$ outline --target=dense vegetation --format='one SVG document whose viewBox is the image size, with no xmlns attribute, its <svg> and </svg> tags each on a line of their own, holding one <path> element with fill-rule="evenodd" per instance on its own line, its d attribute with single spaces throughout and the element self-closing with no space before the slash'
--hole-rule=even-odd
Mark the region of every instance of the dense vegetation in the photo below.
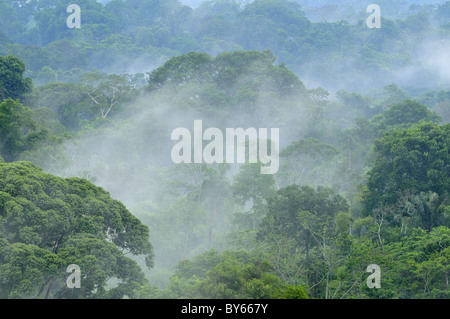
<svg viewBox="0 0 450 319">
<path fill-rule="evenodd" d="M 136 255 L 145 255 L 147 266 L 151 267 L 153 262 L 153 250 L 149 240 L 148 227 L 144 225 L 126 209 L 122 203 L 112 200 L 108 193 L 86 181 L 78 178 L 64 179 L 43 173 L 41 169 L 28 162 L 17 162 L 9 164 L 0 163 L 1 189 L 1 208 L 0 223 L 1 227 L 0 270 L 1 278 L 0 294 L 1 298 L 25 297 L 29 298 L 50 297 L 120 297 L 125 294 L 133 296 L 136 289 L 145 282 L 144 275 L 135 261 L 125 256 L 127 252 Z M 76 264 L 84 270 L 83 289 L 71 290 L 64 286 L 66 280 L 57 280 L 65 277 L 65 270 L 69 264 Z M 106 289 L 107 281 L 115 278 L 121 281 L 117 286 L 111 289 Z"/>
<path fill-rule="evenodd" d="M 67 29 L 67 2 L 60 0 L 33 0 L 29 1 L 1 0 L 0 5 L 0 54 L 13 54 L 21 59 L 27 65 L 27 72 L 39 84 L 58 81 L 79 83 L 82 74 L 88 71 L 100 70 L 110 73 L 142 73 L 160 65 L 169 58 L 194 51 L 207 53 L 214 56 L 225 51 L 271 49 L 279 61 L 284 63 L 297 74 L 311 82 L 337 91 L 345 86 L 354 90 L 359 90 L 388 85 L 393 82 L 407 86 L 435 88 L 447 73 L 436 62 L 445 59 L 448 51 L 449 2 L 433 5 L 411 5 L 415 1 L 378 1 L 383 8 L 382 29 L 368 29 L 365 25 L 367 1 L 351 6 L 347 0 L 325 7 L 311 15 L 343 14 L 340 9 L 352 6 L 353 13 L 346 15 L 352 23 L 342 19 L 332 23 L 322 22 L 312 22 L 306 17 L 298 3 L 281 0 L 265 0 L 251 1 L 245 6 L 240 0 L 226 0 L 206 1 L 195 10 L 174 0 L 112 0 L 103 5 L 93 0 L 85 0 L 76 2 L 82 9 L 82 27 L 78 29 Z M 392 12 L 402 12 L 401 16 L 388 20 Z"/>
<path fill-rule="evenodd" d="M 450 272 L 450 93 L 445 54 L 450 42 L 450 2 L 409 7 L 400 17 L 383 17 L 381 30 L 365 27 L 365 7 L 357 8 L 346 2 L 346 9 L 358 14 L 336 22 L 312 22 L 297 3 L 284 0 L 257 0 L 244 4 L 231 0 L 208 1 L 193 9 L 174 0 L 114 0 L 103 4 L 90 0 L 77 1 L 82 9 L 82 28 L 67 29 L 65 0 L 33 1 L 0 0 L 0 298 L 441 298 L 450 298 L 449 278 Z M 280 170 L 272 176 L 259 173 L 262 163 L 230 164 L 173 164 L 171 133 L 177 127 L 189 128 L 200 118 L 205 128 L 280 128 Z M 82 288 L 67 289 L 65 268 L 72 263 L 81 266 Z M 381 289 L 370 289 L 366 284 L 369 264 L 380 265 Z"/>
</svg>

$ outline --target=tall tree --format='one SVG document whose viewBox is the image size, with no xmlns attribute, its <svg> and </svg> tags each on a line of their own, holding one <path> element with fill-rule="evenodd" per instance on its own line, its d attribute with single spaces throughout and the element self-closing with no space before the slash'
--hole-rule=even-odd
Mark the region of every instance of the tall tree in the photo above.
<svg viewBox="0 0 450 319">
<path fill-rule="evenodd" d="M 448 197 L 448 192 L 450 188 L 450 159 L 449 155 L 450 141 L 450 124 L 441 126 L 430 123 L 424 123 L 413 126 L 409 129 L 402 129 L 386 133 L 383 137 L 375 142 L 375 164 L 368 174 L 367 186 L 363 194 L 363 201 L 367 213 L 378 206 L 385 204 L 394 205 L 406 190 L 413 190 L 417 192 L 434 192 L 441 197 L 441 201 L 445 201 Z"/>
<path fill-rule="evenodd" d="M 9 164 L 0 162 L 0 297 L 29 298 L 94 298 L 122 297 L 125 293 L 132 296 L 134 289 L 145 283 L 144 275 L 136 262 L 125 256 L 126 254 L 141 255 L 145 258 L 146 266 L 153 267 L 153 248 L 149 240 L 149 230 L 120 202 L 112 199 L 107 192 L 85 180 L 77 178 L 65 179 L 44 173 L 40 168 L 29 162 L 17 162 Z M 81 270 L 81 288 L 75 290 L 67 289 L 65 280 L 67 267 L 72 264 L 77 264 Z M 108 280 L 115 278 L 120 284 L 108 290 Z"/>
<path fill-rule="evenodd" d="M 34 149 L 37 146 L 38 142 L 46 138 L 48 134 L 48 128 L 37 128 L 33 118 L 33 112 L 30 108 L 23 105 L 19 102 L 11 99 L 5 99 L 0 104 L 0 155 L 7 161 L 12 161 L 16 160 L 19 154 L 25 151 Z"/>
<path fill-rule="evenodd" d="M 23 75 L 25 71 L 25 67 L 24 63 L 17 58 L 11 55 L 7 56 L 0 56 L 0 103 L 3 99 L 10 98 L 15 100 L 21 98 L 22 98 L 24 94 L 30 91 L 32 87 L 32 81 L 30 77 L 24 78 Z"/>
</svg>

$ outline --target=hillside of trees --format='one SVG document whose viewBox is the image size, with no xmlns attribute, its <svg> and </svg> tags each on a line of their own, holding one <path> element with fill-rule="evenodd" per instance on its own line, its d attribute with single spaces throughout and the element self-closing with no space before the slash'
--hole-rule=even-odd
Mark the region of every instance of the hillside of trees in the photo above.
<svg viewBox="0 0 450 319">
<path fill-rule="evenodd" d="M 301 0 L 207 1 L 190 6 L 188 1 L 169 0 L 115 0 L 103 2 L 80 0 L 82 28 L 67 28 L 67 2 L 59 0 L 0 0 L 0 298 L 114 298 L 388 299 L 448 299 L 450 267 L 450 86 L 448 55 L 450 47 L 450 1 L 403 1 L 401 15 L 389 4 L 380 29 L 366 27 L 366 5 L 342 0 L 342 10 L 332 15 L 329 1 L 319 1 L 315 7 Z M 274 174 L 261 174 L 262 163 L 174 163 L 171 158 L 173 129 L 183 127 L 193 132 L 194 120 L 202 120 L 204 128 L 279 128 L 279 170 Z M 68 289 L 66 268 L 73 263 L 81 268 L 81 288 Z M 366 267 L 375 264 L 381 268 L 381 288 L 368 288 Z"/>
</svg>

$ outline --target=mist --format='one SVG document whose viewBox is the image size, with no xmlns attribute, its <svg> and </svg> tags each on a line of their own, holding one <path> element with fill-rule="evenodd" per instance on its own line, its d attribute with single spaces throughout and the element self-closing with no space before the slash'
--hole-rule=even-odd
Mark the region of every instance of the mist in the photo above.
<svg viewBox="0 0 450 319">
<path fill-rule="evenodd" d="M 54 168 L 53 164 L 43 164 L 44 170 L 63 177 L 80 176 L 88 179 L 110 192 L 112 197 L 121 201 L 150 228 L 151 240 L 155 248 L 155 269 L 146 272 L 152 284 L 164 288 L 177 263 L 184 259 L 190 259 L 211 248 L 221 250 L 233 247 L 229 237 L 234 228 L 233 215 L 242 209 L 233 203 L 226 203 L 227 209 L 222 212 L 220 227 L 215 225 L 213 238 L 206 229 L 196 231 L 198 237 L 186 239 L 192 230 L 183 230 L 184 222 L 176 221 L 174 228 L 186 235 L 171 237 L 176 231 L 169 231 L 174 209 L 179 210 L 177 214 L 180 219 L 190 216 L 192 225 L 208 225 L 208 211 L 191 206 L 202 202 L 189 201 L 189 192 L 201 186 L 202 164 L 176 165 L 169 158 L 174 143 L 170 138 L 172 131 L 180 126 L 192 131 L 194 120 L 203 120 L 203 128 L 216 127 L 224 131 L 228 128 L 280 128 L 280 150 L 299 140 L 311 137 L 321 138 L 324 142 L 336 144 L 336 139 L 327 133 L 341 121 L 347 121 L 343 129 L 351 128 L 356 117 L 349 121 L 342 118 L 328 117 L 330 128 L 322 128 L 322 134 L 314 134 L 314 118 L 317 114 L 317 107 L 308 91 L 320 87 L 328 91 L 330 100 L 325 99 L 324 103 L 338 103 L 334 94 L 340 90 L 355 91 L 364 94 L 379 90 L 392 83 L 396 83 L 401 87 L 432 88 L 446 88 L 450 85 L 448 53 L 449 49 L 448 36 L 437 35 L 431 39 L 421 39 L 418 43 L 413 35 L 406 44 L 395 38 L 381 50 L 394 56 L 383 69 L 367 64 L 367 68 L 361 67 L 360 52 L 350 50 L 336 58 L 334 49 L 298 62 L 293 56 L 274 50 L 275 65 L 285 62 L 298 77 L 304 87 L 302 96 L 272 96 L 266 93 L 278 90 L 269 82 L 264 84 L 249 105 L 240 105 L 218 111 L 205 109 L 209 102 L 204 91 L 195 85 L 177 88 L 163 86 L 158 92 L 149 92 L 145 89 L 124 107 L 124 111 L 112 117 L 113 121 L 83 132 L 65 145 L 67 158 L 71 163 L 62 171 Z M 180 53 L 173 49 L 164 57 L 148 50 L 145 55 L 132 57 L 117 55 L 102 70 L 107 73 L 149 73 L 164 65 L 167 60 Z M 313 168 L 308 179 L 302 173 L 297 182 L 302 185 L 327 186 L 345 185 L 336 179 L 337 172 L 345 162 L 345 154 L 341 154 L 319 172 Z M 245 46 L 237 36 L 228 35 L 225 41 L 213 47 L 205 45 L 204 50 L 214 58 L 234 45 L 244 49 L 260 49 L 256 46 Z M 279 187 L 289 185 L 291 179 L 285 179 L 283 165 L 291 165 L 283 158 L 277 180 Z M 326 6 L 330 3 L 311 4 L 304 1 L 298 1 L 312 17 L 319 5 Z M 252 85 L 254 74 L 240 75 L 235 81 L 241 86 Z M 383 30 L 364 30 L 364 24 L 354 19 L 354 28 L 361 28 L 368 39 Z M 231 164 L 225 180 L 232 184 L 233 178 L 239 171 L 239 165 Z M 186 5 L 202 10 L 201 1 L 181 1 Z M 95 55 L 89 63 L 97 64 Z M 399 62 L 395 62 L 395 55 L 399 55 Z M 217 170 L 217 164 L 209 166 Z M 356 6 L 349 2 L 344 5 Z M 185 28 L 194 31 L 191 26 Z"/>
<path fill-rule="evenodd" d="M 226 0 L 220 1 L 186 0 L 151 3 L 159 7 L 147 17 L 149 3 L 107 1 L 95 1 L 89 9 L 103 18 L 88 20 L 79 31 L 55 27 L 43 32 L 38 23 L 21 33 L 8 29 L 0 35 L 0 54 L 13 53 L 23 60 L 36 88 L 22 99 L 34 112 L 32 118 L 37 127 L 48 125 L 46 133 L 55 138 L 23 153 L 17 159 L 35 162 L 47 173 L 62 177 L 81 177 L 104 189 L 114 198 L 124 203 L 128 210 L 148 227 L 155 255 L 153 269 L 147 269 L 143 256 L 133 256 L 143 270 L 152 287 L 166 289 L 183 261 L 191 261 L 205 252 L 243 251 L 250 252 L 258 246 L 257 237 L 267 212 L 276 192 L 294 185 L 339 195 L 336 206 L 349 216 L 348 225 L 357 220 L 355 227 L 361 234 L 373 231 L 373 224 L 361 203 L 370 171 L 376 159 L 373 145 L 384 133 L 418 123 L 414 116 L 397 121 L 394 107 L 410 107 L 427 121 L 444 124 L 449 122 L 450 94 L 450 34 L 444 1 L 421 0 L 381 1 L 381 29 L 369 29 L 366 24 L 368 1 L 268 1 Z M 176 128 L 186 128 L 193 136 L 195 120 L 202 120 L 203 129 L 216 128 L 224 132 L 229 128 L 279 129 L 280 162 L 274 175 L 255 174 L 263 164 L 189 163 L 175 164 L 170 154 L 176 142 L 170 138 Z M 291 259 L 298 251 L 281 240 L 275 244 L 290 246 L 284 253 Z M 44 13 L 36 12 L 30 15 L 42 23 L 46 22 Z M 66 13 L 52 12 L 63 22 Z M 344 223 L 341 233 L 354 230 Z M 396 217 L 389 221 L 398 228 Z M 282 213 L 290 209 L 282 206 Z"/>
</svg>

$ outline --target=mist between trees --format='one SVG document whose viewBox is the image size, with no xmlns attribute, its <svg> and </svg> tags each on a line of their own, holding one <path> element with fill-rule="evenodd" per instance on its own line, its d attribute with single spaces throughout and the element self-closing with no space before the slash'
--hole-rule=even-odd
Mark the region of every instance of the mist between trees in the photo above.
<svg viewBox="0 0 450 319">
<path fill-rule="evenodd" d="M 281 0 L 257 0 L 248 3 L 224 0 L 204 3 L 192 9 L 175 1 L 113 1 L 103 4 L 88 0 L 81 1 L 82 28 L 66 28 L 67 2 L 22 2 L 3 0 L 0 5 L 0 74 L 0 298 L 449 298 L 450 217 L 449 191 L 450 98 L 448 65 L 450 2 L 431 5 L 410 1 L 399 16 L 387 5 L 380 29 L 367 29 L 365 7 L 345 3 L 346 21 L 314 22 L 314 6 Z M 194 121 L 201 120 L 203 127 L 225 132 L 230 128 L 279 128 L 279 166 L 276 174 L 260 174 L 269 162 L 250 161 L 247 152 L 244 161 L 196 162 L 193 140 L 191 163 L 174 163 L 171 153 L 177 141 L 170 138 L 174 129 L 187 128 L 194 137 Z M 381 268 L 381 288 L 370 289 L 366 283 L 368 266 L 375 264 Z M 81 288 L 66 287 L 67 267 L 72 264 L 80 266 Z M 260 136 L 259 143 L 245 145 L 260 147 L 267 141 Z M 210 141 L 199 141 L 202 150 Z"/>
</svg>

